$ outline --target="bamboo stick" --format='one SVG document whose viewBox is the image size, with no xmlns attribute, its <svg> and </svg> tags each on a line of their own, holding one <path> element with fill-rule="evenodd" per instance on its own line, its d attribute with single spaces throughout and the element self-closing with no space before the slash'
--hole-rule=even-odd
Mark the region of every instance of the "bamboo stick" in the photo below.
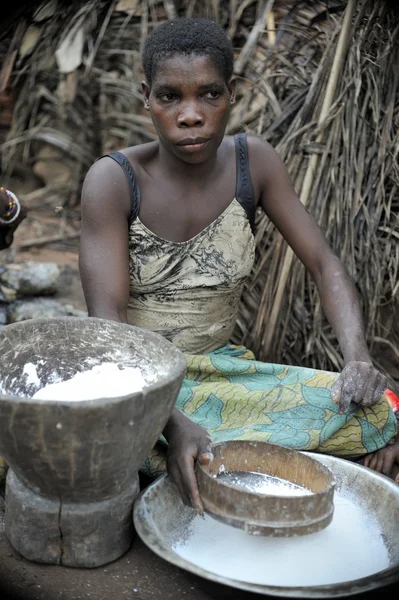
<svg viewBox="0 0 399 600">
<path fill-rule="evenodd" d="M 117 0 L 112 0 L 107 13 L 103 22 L 98 36 L 95 43 L 92 51 L 87 61 L 85 72 L 85 76 L 89 75 L 93 66 L 95 57 L 106 31 L 113 12 L 117 3 Z"/>
<path fill-rule="evenodd" d="M 339 37 L 335 54 L 328 81 L 326 92 L 318 120 L 319 127 L 327 117 L 331 106 L 333 102 L 338 80 L 344 61 L 350 37 L 352 21 L 356 5 L 356 0 L 349 0 L 348 4 L 346 8 L 342 28 Z M 279 281 L 276 292 L 268 325 L 265 331 L 262 342 L 262 348 L 265 356 L 269 356 L 276 329 L 287 282 L 290 274 L 294 255 L 292 250 L 289 246 L 286 251 Z M 304 206 L 308 205 L 319 159 L 319 154 L 313 153 L 308 164 L 300 196 L 300 199 Z M 323 132 L 317 136 L 316 142 L 321 144 L 323 136 Z"/>
<path fill-rule="evenodd" d="M 271 10 L 268 15 L 267 20 L 267 25 L 268 43 L 270 47 L 274 46 L 276 41 L 275 21 L 274 14 L 273 10 Z"/>
<path fill-rule="evenodd" d="M 257 42 L 259 37 L 263 30 L 267 29 L 267 22 L 268 16 L 274 5 L 274 0 L 266 0 L 262 13 L 249 34 L 245 44 L 238 57 L 235 66 L 235 74 L 242 74 Z"/>
<path fill-rule="evenodd" d="M 173 0 L 164 0 L 163 4 L 164 4 L 166 15 L 167 13 L 167 18 L 170 20 L 175 19 L 177 15 L 176 12 L 176 8 L 174 4 Z"/>
</svg>

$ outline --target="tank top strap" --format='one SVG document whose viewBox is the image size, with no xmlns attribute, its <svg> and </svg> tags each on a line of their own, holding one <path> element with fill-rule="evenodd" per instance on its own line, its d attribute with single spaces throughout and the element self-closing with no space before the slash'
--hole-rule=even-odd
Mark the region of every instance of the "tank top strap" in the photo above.
<svg viewBox="0 0 399 600">
<path fill-rule="evenodd" d="M 238 134 L 234 136 L 236 155 L 236 199 L 244 209 L 247 215 L 252 230 L 254 232 L 256 208 L 254 193 L 250 171 L 247 138 L 246 134 Z M 115 151 L 104 155 L 99 158 L 109 157 L 119 164 L 124 173 L 128 183 L 130 195 L 131 210 L 129 220 L 129 225 L 138 217 L 139 213 L 141 196 L 138 181 L 133 167 L 125 155 L 120 152 Z"/>
<path fill-rule="evenodd" d="M 248 149 L 247 138 L 246 134 L 241 133 L 234 136 L 236 156 L 236 199 L 244 209 L 247 215 L 251 228 L 252 232 L 254 232 L 255 226 L 256 204 L 254 191 L 250 171 Z"/>
<path fill-rule="evenodd" d="M 99 158 L 109 157 L 119 164 L 123 171 L 127 180 L 129 188 L 131 209 L 129 219 L 129 226 L 138 217 L 139 213 L 141 199 L 139 186 L 136 174 L 132 165 L 125 155 L 120 152 L 116 151 L 104 155 Z"/>
</svg>

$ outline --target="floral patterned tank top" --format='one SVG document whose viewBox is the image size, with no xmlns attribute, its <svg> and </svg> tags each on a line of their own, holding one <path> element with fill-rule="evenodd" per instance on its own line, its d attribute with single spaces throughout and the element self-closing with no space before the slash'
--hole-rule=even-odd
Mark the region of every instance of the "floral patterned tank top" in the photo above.
<svg viewBox="0 0 399 600">
<path fill-rule="evenodd" d="M 239 304 L 245 281 L 252 269 L 255 256 L 255 247 L 253 229 L 255 210 L 254 194 L 250 177 L 246 136 L 235 136 L 237 167 L 236 196 L 221 215 L 193 238 L 184 242 L 174 242 L 163 239 L 153 233 L 139 220 L 138 213 L 140 197 L 137 180 L 131 181 L 135 176 L 130 164 L 122 166 L 127 159 L 120 152 L 109 155 L 120 163 L 129 179 L 126 167 L 130 168 L 130 183 L 133 206 L 129 234 L 130 270 L 130 294 L 128 306 L 128 323 L 159 333 L 187 353 L 204 354 L 223 346 L 230 340 L 235 324 Z"/>
</svg>

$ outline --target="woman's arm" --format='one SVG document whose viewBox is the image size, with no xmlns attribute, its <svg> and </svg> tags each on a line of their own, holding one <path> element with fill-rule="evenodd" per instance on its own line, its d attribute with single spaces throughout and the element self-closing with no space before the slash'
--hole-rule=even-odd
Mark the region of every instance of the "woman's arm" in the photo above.
<svg viewBox="0 0 399 600">
<path fill-rule="evenodd" d="M 302 204 L 294 190 L 284 163 L 270 145 L 257 138 L 250 138 L 249 147 L 251 162 L 254 166 L 255 175 L 260 183 L 260 200 L 261 206 L 299 258 L 312 275 L 318 288 L 323 309 L 338 339 L 346 366 L 332 391 L 334 398 L 343 412 L 352 400 L 363 405 L 372 405 L 380 399 L 386 387 L 386 378 L 373 367 L 371 357 L 367 347 L 362 316 L 357 292 L 342 263 L 329 246 L 319 226 Z"/>
<path fill-rule="evenodd" d="M 82 192 L 82 216 L 79 264 L 81 279 L 89 316 L 97 317 L 127 323 L 127 309 L 129 294 L 129 266 L 128 221 L 130 211 L 128 186 L 120 167 L 111 158 L 103 158 L 92 166 L 86 177 Z"/>
<path fill-rule="evenodd" d="M 80 253 L 79 261 L 81 278 L 89 315 L 120 322 L 127 322 L 127 309 L 129 294 L 129 267 L 128 222 L 130 211 L 129 192 L 125 178 L 119 166 L 111 159 L 106 158 L 93 165 L 85 180 L 82 193 L 82 223 Z M 163 432 L 168 442 L 168 471 L 175 482 L 184 501 L 202 512 L 202 507 L 195 478 L 194 465 L 196 460 L 203 462 L 209 461 L 211 442 L 206 431 L 193 423 L 175 408 Z"/>
</svg>

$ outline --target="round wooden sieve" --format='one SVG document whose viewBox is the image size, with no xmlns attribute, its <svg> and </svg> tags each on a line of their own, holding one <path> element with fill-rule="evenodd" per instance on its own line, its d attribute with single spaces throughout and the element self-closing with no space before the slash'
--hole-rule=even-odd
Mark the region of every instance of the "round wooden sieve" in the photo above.
<svg viewBox="0 0 399 600">
<path fill-rule="evenodd" d="M 251 534 L 264 535 L 277 537 L 305 535 L 324 529 L 332 520 L 334 509 L 334 480 L 331 471 L 318 461 L 297 451 L 265 442 L 237 441 L 230 441 L 214 444 L 212 450 L 214 458 L 210 465 L 201 465 L 197 463 L 197 477 L 200 495 L 206 511 L 215 518 L 230 525 L 243 529 Z M 217 478 L 224 471 L 238 471 L 257 472 L 281 478 L 309 490 L 311 494 L 302 496 L 270 495 L 247 490 L 233 485 L 226 480 Z"/>
</svg>

